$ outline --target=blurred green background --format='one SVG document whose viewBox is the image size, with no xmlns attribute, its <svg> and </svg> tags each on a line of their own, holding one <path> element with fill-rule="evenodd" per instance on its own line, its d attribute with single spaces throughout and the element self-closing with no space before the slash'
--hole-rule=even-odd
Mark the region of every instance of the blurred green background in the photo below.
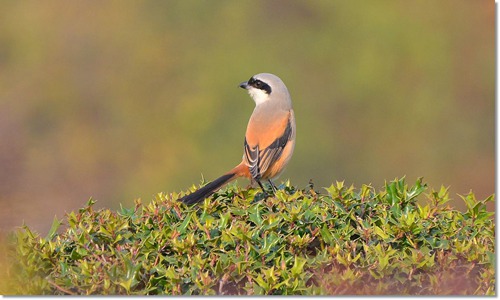
<svg viewBox="0 0 500 300">
<path fill-rule="evenodd" d="M 0 228 L 5 233 L 24 222 L 44 234 L 55 216 L 79 208 L 92 196 L 101 207 L 131 206 L 135 197 L 147 202 L 158 192 L 178 192 L 200 182 L 201 174 L 210 181 L 237 164 L 241 160 L 244 131 L 255 103 L 237 85 L 256 73 L 271 72 L 281 77 L 291 92 L 297 120 L 297 142 L 293 159 L 281 179 L 290 179 L 292 184 L 304 189 L 311 178 L 318 188 L 342 180 L 357 187 L 370 183 L 379 190 L 386 181 L 405 175 L 410 184 L 421 176 L 432 187 L 449 186 L 455 205 L 461 207 L 457 193 L 463 194 L 473 190 L 480 199 L 495 192 L 494 116 L 495 98 L 495 4 L 493 0 L 389 1 L 60 1 L 3 1 L 0 16 Z M 249 183 L 245 180 L 238 180 L 242 187 Z"/>
</svg>

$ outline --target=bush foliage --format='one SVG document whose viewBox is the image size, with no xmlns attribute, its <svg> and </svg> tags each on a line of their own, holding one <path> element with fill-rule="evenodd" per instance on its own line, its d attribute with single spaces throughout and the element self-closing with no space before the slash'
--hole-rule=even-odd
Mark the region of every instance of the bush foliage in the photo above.
<svg viewBox="0 0 500 300">
<path fill-rule="evenodd" d="M 92 199 L 81 210 L 67 214 L 64 221 L 55 220 L 48 236 L 41 237 L 26 226 L 15 234 L 12 250 L 11 282 L 4 292 L 8 294 L 198 294 L 206 295 L 223 294 L 270 294 L 343 295 L 372 294 L 429 295 L 458 294 L 495 295 L 495 228 L 492 213 L 487 211 L 485 203 L 493 200 L 493 196 L 479 202 L 472 193 L 461 197 L 467 206 L 465 213 L 455 210 L 447 204 L 449 196 L 446 188 L 426 193 L 427 187 L 420 179 L 412 186 L 408 186 L 403 178 L 388 182 L 380 193 L 367 184 L 357 189 L 340 182 L 318 192 L 311 183 L 306 189 L 298 189 L 287 183 L 281 185 L 275 196 L 265 198 L 259 189 L 241 189 L 232 184 L 198 205 L 189 207 L 177 201 L 180 195 L 159 193 L 148 205 L 137 199 L 134 208 L 122 208 L 116 212 L 105 209 L 94 211 Z"/>
</svg>

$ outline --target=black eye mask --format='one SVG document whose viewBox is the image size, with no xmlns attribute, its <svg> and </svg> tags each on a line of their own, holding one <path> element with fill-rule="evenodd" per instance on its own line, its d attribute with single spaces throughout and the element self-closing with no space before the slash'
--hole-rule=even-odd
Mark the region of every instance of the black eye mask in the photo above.
<svg viewBox="0 0 500 300">
<path fill-rule="evenodd" d="M 264 91 L 268 94 L 271 94 L 272 90 L 270 86 L 266 83 L 258 79 L 256 79 L 252 77 L 248 82 L 248 86 L 249 85 L 253 87 Z"/>
</svg>

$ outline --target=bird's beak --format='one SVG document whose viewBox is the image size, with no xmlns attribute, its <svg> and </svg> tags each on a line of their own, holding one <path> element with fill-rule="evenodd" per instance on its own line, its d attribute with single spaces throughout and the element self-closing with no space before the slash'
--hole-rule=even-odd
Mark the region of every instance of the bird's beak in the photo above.
<svg viewBox="0 0 500 300">
<path fill-rule="evenodd" d="M 241 88 L 246 89 L 248 88 L 248 83 L 249 82 L 245 81 L 239 84 L 240 89 Z"/>
</svg>

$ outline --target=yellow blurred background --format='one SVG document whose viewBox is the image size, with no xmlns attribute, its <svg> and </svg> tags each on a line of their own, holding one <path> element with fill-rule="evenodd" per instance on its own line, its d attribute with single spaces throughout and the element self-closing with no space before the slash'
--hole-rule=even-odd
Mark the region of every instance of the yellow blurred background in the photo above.
<svg viewBox="0 0 500 300">
<path fill-rule="evenodd" d="M 317 189 L 342 180 L 357 187 L 370 183 L 378 190 L 388 181 L 405 175 L 410 185 L 420 176 L 432 187 L 449 186 L 454 206 L 461 207 L 458 195 L 473 191 L 480 199 L 495 193 L 494 115 L 495 99 L 495 2 L 490 0 L 396 1 L 221 1 L 4 1 L 0 10 L 0 231 L 6 232 L 25 223 L 45 235 L 54 217 L 79 208 L 91 197 L 98 200 L 98 207 L 132 206 L 135 197 L 147 202 L 158 192 L 178 192 L 200 182 L 202 174 L 208 180 L 214 179 L 241 160 L 244 130 L 255 103 L 236 85 L 259 72 L 271 72 L 283 78 L 291 93 L 297 120 L 297 142 L 294 156 L 282 178 L 303 189 L 312 178 Z M 246 186 L 248 181 L 240 180 L 240 186 Z"/>
</svg>

